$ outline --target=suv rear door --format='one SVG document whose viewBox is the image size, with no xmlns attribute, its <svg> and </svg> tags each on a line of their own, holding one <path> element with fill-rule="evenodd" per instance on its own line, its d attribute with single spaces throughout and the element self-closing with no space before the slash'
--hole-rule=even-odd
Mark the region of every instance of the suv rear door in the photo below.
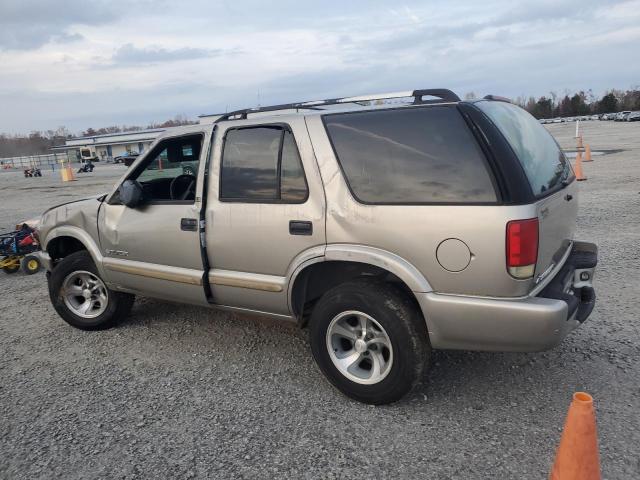
<svg viewBox="0 0 640 480">
<path fill-rule="evenodd" d="M 223 122 L 216 125 L 214 153 L 207 202 L 207 250 L 211 268 L 209 276 L 214 302 L 224 306 L 263 311 L 274 314 L 289 315 L 286 278 L 299 259 L 323 255 L 326 243 L 325 232 L 325 199 L 318 169 L 303 118 L 299 116 L 287 116 L 279 123 L 257 123 L 245 120 Z"/>
</svg>

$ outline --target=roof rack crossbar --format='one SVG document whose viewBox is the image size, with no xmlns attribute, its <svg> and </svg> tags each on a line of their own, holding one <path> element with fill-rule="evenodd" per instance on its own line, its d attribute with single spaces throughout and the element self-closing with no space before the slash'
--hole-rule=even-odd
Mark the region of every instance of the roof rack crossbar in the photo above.
<svg viewBox="0 0 640 480">
<path fill-rule="evenodd" d="M 319 110 L 321 106 L 337 105 L 349 103 L 358 103 L 370 101 L 396 99 L 413 97 L 413 104 L 417 105 L 420 104 L 431 103 L 434 101 L 423 100 L 423 97 L 428 96 L 437 97 L 446 102 L 457 102 L 461 100 L 455 93 L 447 89 L 421 89 L 419 90 L 398 92 L 348 97 L 344 97 L 321 100 L 316 100 L 276 105 L 242 109 L 229 112 L 219 117 L 214 123 L 235 119 L 247 119 L 248 115 L 258 113 L 297 109 L 310 110 Z"/>
</svg>

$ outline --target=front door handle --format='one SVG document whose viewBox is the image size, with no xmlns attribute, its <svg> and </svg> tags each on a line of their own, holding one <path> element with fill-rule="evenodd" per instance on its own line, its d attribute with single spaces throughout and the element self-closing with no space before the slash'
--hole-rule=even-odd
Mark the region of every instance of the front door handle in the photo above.
<svg viewBox="0 0 640 480">
<path fill-rule="evenodd" d="M 312 222 L 308 221 L 292 220 L 289 223 L 289 233 L 292 235 L 312 235 L 313 229 Z"/>
<path fill-rule="evenodd" d="M 186 231 L 197 231 L 198 223 L 197 219 L 189 218 L 182 218 L 180 224 L 180 226 L 181 230 Z"/>
</svg>

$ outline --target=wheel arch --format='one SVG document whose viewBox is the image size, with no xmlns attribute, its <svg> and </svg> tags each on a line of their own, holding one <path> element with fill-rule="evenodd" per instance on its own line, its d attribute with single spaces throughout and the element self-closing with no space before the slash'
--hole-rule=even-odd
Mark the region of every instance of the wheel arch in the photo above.
<svg viewBox="0 0 640 480">
<path fill-rule="evenodd" d="M 86 250 L 91 256 L 101 275 L 104 275 L 102 264 L 103 257 L 97 244 L 87 232 L 77 227 L 69 226 L 61 226 L 53 229 L 48 233 L 45 241 L 42 246 L 51 258 L 52 262 L 61 259 L 70 254 L 82 250 Z"/>
<path fill-rule="evenodd" d="M 424 276 L 411 264 L 400 256 L 378 248 L 358 245 L 341 245 L 335 244 L 326 246 L 324 255 L 306 259 L 291 274 L 288 283 L 288 295 L 289 309 L 300 325 L 304 326 L 308 318 L 308 310 L 322 294 L 337 285 L 358 277 L 369 276 L 376 276 L 396 285 L 415 301 L 417 309 L 422 312 L 414 292 L 429 292 L 433 290 Z"/>
</svg>

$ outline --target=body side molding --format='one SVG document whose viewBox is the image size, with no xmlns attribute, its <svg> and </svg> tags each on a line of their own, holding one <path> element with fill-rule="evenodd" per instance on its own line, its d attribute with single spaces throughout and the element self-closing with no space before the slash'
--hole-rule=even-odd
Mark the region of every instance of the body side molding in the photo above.
<svg viewBox="0 0 640 480">
<path fill-rule="evenodd" d="M 283 292 L 286 281 L 285 277 L 245 272 L 232 271 L 219 269 L 210 269 L 208 276 L 210 284 L 235 287 L 272 292 Z"/>
<path fill-rule="evenodd" d="M 202 285 L 202 271 L 178 267 L 115 258 L 105 257 L 103 261 L 104 268 L 108 270 L 162 280 L 193 285 Z"/>
</svg>

